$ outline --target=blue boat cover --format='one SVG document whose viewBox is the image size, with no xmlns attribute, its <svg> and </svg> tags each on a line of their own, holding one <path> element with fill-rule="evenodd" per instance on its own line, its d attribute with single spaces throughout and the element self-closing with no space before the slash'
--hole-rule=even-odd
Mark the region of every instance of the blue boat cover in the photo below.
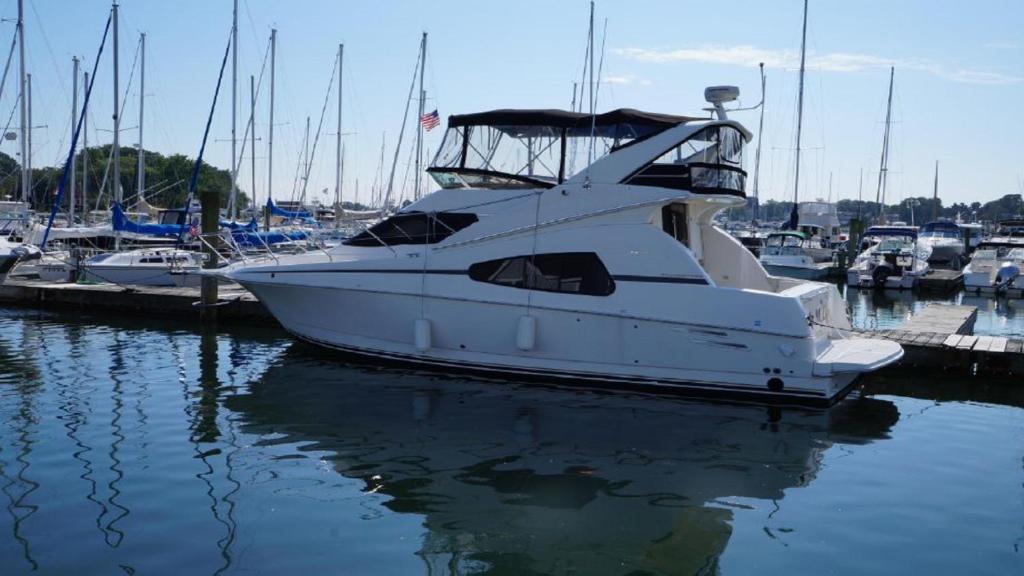
<svg viewBox="0 0 1024 576">
<path fill-rule="evenodd" d="M 114 230 L 139 234 L 157 236 L 172 236 L 176 237 L 188 228 L 177 224 L 165 224 L 139 223 L 132 220 L 127 217 L 120 205 L 115 203 L 112 208 L 112 222 Z"/>
<path fill-rule="evenodd" d="M 294 211 L 289 211 L 279 207 L 273 202 L 272 198 L 268 198 L 267 207 L 272 215 L 280 216 L 285 218 L 298 219 L 312 219 L 312 215 L 308 212 L 304 210 Z"/>
</svg>

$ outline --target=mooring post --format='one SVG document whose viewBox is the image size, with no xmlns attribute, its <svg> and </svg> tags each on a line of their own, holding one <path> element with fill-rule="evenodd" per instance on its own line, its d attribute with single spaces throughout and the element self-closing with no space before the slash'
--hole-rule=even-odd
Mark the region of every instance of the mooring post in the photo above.
<svg viewBox="0 0 1024 576">
<path fill-rule="evenodd" d="M 860 242 L 863 234 L 863 222 L 858 218 L 851 218 L 849 222 L 849 230 L 847 251 L 848 253 L 848 260 L 852 261 L 859 253 Z"/>
<path fill-rule="evenodd" d="M 201 209 L 201 229 L 204 234 L 214 233 L 219 230 L 220 202 L 219 193 L 215 190 L 208 190 L 200 193 Z M 218 298 L 218 280 L 211 276 L 203 276 L 201 286 L 201 320 L 215 322 Z M 220 247 L 220 239 L 216 235 L 204 236 L 208 241 L 202 244 L 202 249 L 205 255 L 204 269 L 216 269 L 218 256 L 217 251 Z M 188 207 L 186 207 L 186 217 L 188 217 Z"/>
</svg>

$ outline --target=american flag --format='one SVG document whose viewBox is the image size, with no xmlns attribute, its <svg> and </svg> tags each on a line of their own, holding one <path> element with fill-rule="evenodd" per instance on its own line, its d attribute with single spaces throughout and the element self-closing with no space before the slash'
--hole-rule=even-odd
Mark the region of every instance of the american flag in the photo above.
<svg viewBox="0 0 1024 576">
<path fill-rule="evenodd" d="M 439 113 L 436 109 L 429 113 L 423 114 L 420 118 L 420 122 L 423 127 L 428 131 L 432 130 L 432 129 L 437 127 L 440 123 Z"/>
</svg>

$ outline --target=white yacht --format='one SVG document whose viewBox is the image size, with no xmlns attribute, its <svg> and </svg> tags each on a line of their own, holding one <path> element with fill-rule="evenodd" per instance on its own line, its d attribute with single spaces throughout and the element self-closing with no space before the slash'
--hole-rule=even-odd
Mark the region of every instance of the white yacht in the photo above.
<svg viewBox="0 0 1024 576">
<path fill-rule="evenodd" d="M 946 264 L 955 269 L 961 269 L 965 253 L 965 245 L 963 235 L 957 223 L 947 220 L 939 220 L 925 224 L 918 233 L 918 244 L 930 247 L 931 251 L 929 262 L 937 264 Z"/>
<path fill-rule="evenodd" d="M 831 264 L 831 257 L 826 261 L 820 261 L 821 253 L 826 250 L 823 240 L 818 236 L 810 236 L 804 232 L 794 231 L 782 231 L 769 234 L 761 251 L 759 261 L 769 274 L 809 280 L 818 280 L 827 277 Z M 830 254 L 832 249 L 826 249 Z"/>
<path fill-rule="evenodd" d="M 200 253 L 171 248 L 152 248 L 100 254 L 82 261 L 80 265 L 81 279 L 86 281 L 151 286 L 198 286 L 201 278 L 198 273 L 202 263 L 202 257 Z M 188 278 L 189 282 L 183 282 L 183 278 Z M 191 273 L 186 276 L 180 272 Z"/>
<path fill-rule="evenodd" d="M 905 289 L 913 288 L 917 278 L 924 276 L 929 270 L 928 262 L 931 252 L 930 246 L 919 243 L 916 230 L 911 226 L 872 226 L 864 234 L 861 252 L 847 271 L 847 281 L 849 286 L 863 288 L 882 288 Z"/>
<path fill-rule="evenodd" d="M 737 240 L 710 222 L 721 210 L 745 204 L 741 151 L 751 133 L 728 118 L 712 90 L 719 119 L 708 120 L 620 109 L 595 116 L 556 110 L 502 110 L 453 117 L 429 172 L 442 187 L 331 250 L 237 262 L 215 272 L 250 289 L 293 336 L 350 354 L 421 366 L 533 378 L 568 384 L 594 384 L 634 390 L 674 390 L 695 395 L 721 395 L 826 405 L 841 397 L 860 375 L 899 360 L 903 349 L 894 342 L 862 338 L 852 332 L 845 306 L 836 286 L 770 276 Z"/>
</svg>

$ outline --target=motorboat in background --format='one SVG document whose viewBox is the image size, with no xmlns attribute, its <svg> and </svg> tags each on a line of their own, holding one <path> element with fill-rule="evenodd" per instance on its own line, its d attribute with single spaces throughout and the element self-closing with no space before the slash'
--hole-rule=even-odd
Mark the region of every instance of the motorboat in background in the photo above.
<svg viewBox="0 0 1024 576">
<path fill-rule="evenodd" d="M 759 261 L 769 274 L 809 280 L 823 279 L 828 275 L 832 260 L 831 249 L 827 249 L 821 237 L 813 237 L 803 232 L 795 231 L 782 231 L 769 234 L 761 251 Z M 825 254 L 829 255 L 826 261 L 822 259 Z"/>
<path fill-rule="evenodd" d="M 722 103 L 736 98 L 735 88 L 715 88 L 705 94 L 718 110 L 718 119 L 702 119 L 621 109 L 595 115 L 556 110 L 501 110 L 453 117 L 429 172 L 441 187 L 333 249 L 235 262 L 215 273 L 249 288 L 293 336 L 350 354 L 446 370 L 461 370 L 561 382 L 823 404 L 834 402 L 863 374 L 899 360 L 903 350 L 894 342 L 862 338 L 852 332 L 843 300 L 835 286 L 769 276 L 742 244 L 711 221 L 723 209 L 745 205 L 742 148 L 751 135 L 742 125 L 726 118 Z"/>
<path fill-rule="evenodd" d="M 969 262 L 963 269 L 963 281 L 965 290 L 974 292 L 997 293 L 1005 290 L 1017 280 L 1024 265 L 1024 237 L 997 236 L 981 243 L 974 252 Z"/>
<path fill-rule="evenodd" d="M 913 288 L 917 279 L 927 274 L 929 267 L 928 262 L 931 252 L 930 246 L 919 244 L 916 228 L 907 226 L 872 226 L 864 234 L 861 251 L 847 271 L 847 282 L 850 287 L 908 289 Z"/>
<path fill-rule="evenodd" d="M 26 250 L 22 244 L 10 241 L 6 236 L 0 236 L 0 284 L 3 283 L 10 272 L 22 257 L 26 255 Z"/>
<path fill-rule="evenodd" d="M 965 244 L 962 231 L 956 223 L 948 220 L 938 220 L 926 224 L 918 231 L 918 245 L 931 247 L 931 254 L 928 261 L 932 264 L 943 264 L 958 270 L 962 267 L 965 254 Z"/>
</svg>

